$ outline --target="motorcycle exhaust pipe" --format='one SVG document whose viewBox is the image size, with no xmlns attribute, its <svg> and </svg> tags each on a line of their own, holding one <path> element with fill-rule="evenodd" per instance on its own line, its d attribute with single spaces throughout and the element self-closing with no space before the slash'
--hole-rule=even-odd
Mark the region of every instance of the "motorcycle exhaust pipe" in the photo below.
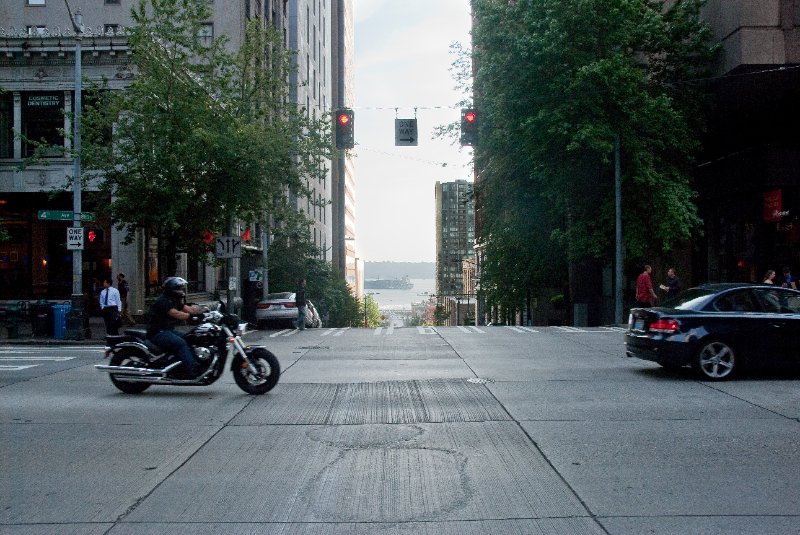
<svg viewBox="0 0 800 535">
<path fill-rule="evenodd" d="M 181 364 L 181 362 L 176 362 L 162 369 L 138 368 L 123 366 L 95 365 L 96 370 L 116 374 L 114 375 L 141 377 L 164 377 L 173 369 Z"/>
</svg>

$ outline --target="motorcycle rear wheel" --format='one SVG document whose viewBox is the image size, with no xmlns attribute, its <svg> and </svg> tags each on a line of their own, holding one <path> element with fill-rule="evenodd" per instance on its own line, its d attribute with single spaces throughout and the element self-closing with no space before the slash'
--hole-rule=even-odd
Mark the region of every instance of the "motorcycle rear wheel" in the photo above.
<svg viewBox="0 0 800 535">
<path fill-rule="evenodd" d="M 110 365 L 115 366 L 140 367 L 147 367 L 147 362 L 141 358 L 137 351 L 131 348 L 122 348 L 111 357 Z M 116 388 L 127 394 L 138 394 L 149 388 L 150 384 L 146 383 L 125 381 L 122 376 L 117 377 L 112 373 L 109 378 Z"/>
<path fill-rule="evenodd" d="M 269 351 L 263 348 L 256 348 L 250 354 L 250 358 L 256 362 L 257 369 L 256 373 L 250 373 L 251 369 L 251 365 L 238 354 L 234 357 L 232 364 L 232 370 L 235 382 L 242 390 L 249 394 L 256 395 L 261 395 L 271 390 L 278 382 L 280 374 L 280 365 L 276 356 Z"/>
</svg>

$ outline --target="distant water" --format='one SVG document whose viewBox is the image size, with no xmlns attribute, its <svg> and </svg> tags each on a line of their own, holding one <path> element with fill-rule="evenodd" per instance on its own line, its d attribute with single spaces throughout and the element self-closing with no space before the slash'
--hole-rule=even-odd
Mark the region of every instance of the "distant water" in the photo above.
<svg viewBox="0 0 800 535">
<path fill-rule="evenodd" d="M 412 289 L 405 290 L 401 289 L 381 289 L 371 290 L 365 289 L 365 293 L 372 293 L 375 300 L 379 308 L 406 309 L 410 309 L 412 302 L 417 303 L 427 300 L 429 295 L 435 293 L 435 279 L 410 279 L 414 286 Z M 426 293 L 425 295 L 419 295 Z"/>
</svg>

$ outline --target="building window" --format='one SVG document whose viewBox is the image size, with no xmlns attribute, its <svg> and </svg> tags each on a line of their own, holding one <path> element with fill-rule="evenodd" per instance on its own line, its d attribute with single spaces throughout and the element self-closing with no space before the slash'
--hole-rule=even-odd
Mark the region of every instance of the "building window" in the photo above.
<svg viewBox="0 0 800 535">
<path fill-rule="evenodd" d="M 35 26 L 26 26 L 27 34 L 30 37 L 43 37 L 46 31 L 46 26 L 42 25 Z"/>
<path fill-rule="evenodd" d="M 104 34 L 109 35 L 114 35 L 118 32 L 119 28 L 119 24 L 105 24 L 104 27 Z"/>
<path fill-rule="evenodd" d="M 0 158 L 13 158 L 14 133 L 13 130 L 13 95 L 9 91 L 0 95 Z"/>
<path fill-rule="evenodd" d="M 201 27 L 198 32 L 198 38 L 200 42 L 203 46 L 211 46 L 214 36 L 214 32 L 213 23 L 203 23 Z"/>
<path fill-rule="evenodd" d="M 23 152 L 25 157 L 34 155 L 38 146 L 45 156 L 56 157 L 63 153 L 64 138 L 63 134 L 64 124 L 64 92 L 27 92 L 22 94 L 22 132 L 25 141 Z"/>
</svg>

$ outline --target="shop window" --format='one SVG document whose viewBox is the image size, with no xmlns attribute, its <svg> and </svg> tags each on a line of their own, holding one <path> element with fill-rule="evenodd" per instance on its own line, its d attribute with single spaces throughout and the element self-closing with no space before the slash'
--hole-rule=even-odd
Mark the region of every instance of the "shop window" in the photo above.
<svg viewBox="0 0 800 535">
<path fill-rule="evenodd" d="M 57 157 L 63 154 L 64 138 L 63 134 L 64 122 L 64 92 L 27 92 L 22 94 L 22 132 L 25 141 L 23 150 L 26 157 L 34 155 L 38 146 L 42 155 L 49 157 Z"/>
<path fill-rule="evenodd" d="M 8 93 L 0 93 L 0 158 L 13 158 L 13 143 L 14 139 L 13 126 L 13 94 Z"/>
</svg>

